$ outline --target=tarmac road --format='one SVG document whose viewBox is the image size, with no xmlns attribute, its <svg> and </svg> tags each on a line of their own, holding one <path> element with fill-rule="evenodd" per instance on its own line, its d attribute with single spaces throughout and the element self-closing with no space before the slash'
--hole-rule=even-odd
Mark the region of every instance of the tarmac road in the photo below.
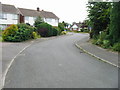
<svg viewBox="0 0 120 90">
<path fill-rule="evenodd" d="M 118 88 L 118 68 L 115 67 L 106 63 L 100 61 L 95 58 L 88 55 L 77 48 L 76 48 L 74 44 L 76 40 L 81 40 L 86 37 L 88 37 L 88 34 L 80 34 L 76 33 L 76 34 L 65 36 L 55 37 L 57 38 L 47 40 L 39 43 L 39 39 L 36 41 L 29 47 L 16 57 L 6 77 L 5 86 L 3 87 L 8 88 Z"/>
</svg>

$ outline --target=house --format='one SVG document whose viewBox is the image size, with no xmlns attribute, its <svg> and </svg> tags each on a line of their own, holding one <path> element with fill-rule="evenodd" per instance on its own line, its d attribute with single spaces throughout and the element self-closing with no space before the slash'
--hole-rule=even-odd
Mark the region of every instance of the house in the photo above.
<svg viewBox="0 0 120 90">
<path fill-rule="evenodd" d="M 0 27 L 1 29 L 5 29 L 7 27 L 12 24 L 17 24 L 18 22 L 18 9 L 13 5 L 2 4 L 0 3 L 1 10 L 0 11 Z"/>
<path fill-rule="evenodd" d="M 88 29 L 88 26 L 83 22 L 84 23 L 78 22 L 80 23 L 73 22 L 73 23 L 70 28 L 71 31 L 81 31 L 81 29 Z"/>
<path fill-rule="evenodd" d="M 73 22 L 73 23 L 70 28 L 71 31 L 81 31 L 82 27 L 81 28 L 81 23 L 79 22 L 80 23 Z"/>
<path fill-rule="evenodd" d="M 39 15 L 44 21 L 45 22 L 53 26 L 58 26 L 59 20 L 59 19 L 54 13 L 42 10 L 40 11 L 38 7 L 37 10 L 26 9 L 22 8 L 17 8 L 13 5 L 1 4 L 1 1 L 0 4 L 0 28 L 3 30 L 7 27 L 11 25 L 12 24 L 25 23 L 29 23 L 30 25 L 34 25 L 35 20 Z"/>
<path fill-rule="evenodd" d="M 58 26 L 59 20 L 59 19 L 54 13 L 42 10 L 40 12 L 40 10 L 38 7 L 37 10 L 26 9 L 22 8 L 18 8 L 18 9 L 20 13 L 19 17 L 20 19 L 20 23 L 29 23 L 30 25 L 34 25 L 34 22 L 37 17 L 40 16 L 44 21 L 45 22 L 53 26 Z"/>
<path fill-rule="evenodd" d="M 41 15 L 35 10 L 27 9 L 22 8 L 18 8 L 19 12 L 19 23 L 29 23 L 30 25 L 34 25 L 35 19 L 39 16 Z"/>
<path fill-rule="evenodd" d="M 37 10 L 40 14 L 44 21 L 53 26 L 58 26 L 59 20 L 59 19 L 54 13 L 42 10 L 40 12 L 38 8 Z"/>
</svg>

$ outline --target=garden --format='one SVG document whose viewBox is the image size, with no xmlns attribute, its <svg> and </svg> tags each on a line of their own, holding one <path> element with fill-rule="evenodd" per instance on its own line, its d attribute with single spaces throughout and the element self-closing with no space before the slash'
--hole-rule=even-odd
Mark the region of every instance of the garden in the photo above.
<svg viewBox="0 0 120 90">
<path fill-rule="evenodd" d="M 88 27 L 89 25 L 92 29 L 90 33 L 91 42 L 94 44 L 98 45 L 106 49 L 107 49 L 120 52 L 120 2 L 89 2 L 88 7 L 87 5 L 88 9 L 88 13 L 89 11 L 88 19 L 89 17 L 87 24 L 88 22 Z"/>
<path fill-rule="evenodd" d="M 16 25 L 13 24 L 8 27 L 4 30 L 0 32 L 2 34 L 1 37 L 2 35 L 1 39 L 0 37 L 1 41 L 14 42 L 20 42 L 32 39 L 36 39 L 42 37 L 48 37 L 62 35 L 67 33 L 65 32 L 63 27 L 61 30 L 61 25 L 60 25 L 57 27 L 52 26 L 49 24 L 45 22 L 40 18 L 42 17 L 38 17 L 35 21 L 34 26 L 36 27 L 31 26 L 28 24 L 21 23 Z"/>
</svg>

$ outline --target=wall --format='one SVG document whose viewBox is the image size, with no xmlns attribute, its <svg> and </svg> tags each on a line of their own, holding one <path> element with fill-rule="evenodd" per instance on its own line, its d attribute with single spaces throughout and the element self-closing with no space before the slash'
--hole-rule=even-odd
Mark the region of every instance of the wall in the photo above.
<svg viewBox="0 0 120 90">
<path fill-rule="evenodd" d="M 34 25 L 35 19 L 34 18 L 36 17 L 25 16 L 24 19 L 25 22 L 23 23 L 29 23 L 30 25 Z M 26 20 L 26 18 L 29 18 L 29 20 Z"/>
<path fill-rule="evenodd" d="M 7 19 L 0 19 L 0 24 L 17 24 L 18 22 L 18 20 L 13 20 L 13 14 L 8 14 L 7 12 Z"/>
<path fill-rule="evenodd" d="M 59 20 L 57 19 L 48 18 L 44 18 L 44 21 L 53 26 L 58 26 Z"/>
</svg>

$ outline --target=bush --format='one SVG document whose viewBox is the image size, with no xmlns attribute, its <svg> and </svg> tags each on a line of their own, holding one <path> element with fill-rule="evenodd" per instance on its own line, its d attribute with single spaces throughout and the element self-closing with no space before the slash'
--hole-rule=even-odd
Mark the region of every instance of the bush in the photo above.
<svg viewBox="0 0 120 90">
<path fill-rule="evenodd" d="M 110 46 L 110 41 L 108 40 L 103 40 L 103 44 L 102 47 L 105 48 L 109 48 Z"/>
<path fill-rule="evenodd" d="M 18 32 L 18 27 L 17 26 L 13 24 L 14 25 L 11 25 L 2 32 L 2 37 L 4 41 L 9 41 L 8 37 L 12 35 L 16 34 L 17 30 Z"/>
<path fill-rule="evenodd" d="M 57 31 L 58 32 L 57 35 L 60 35 L 61 33 L 61 29 L 59 27 L 55 26 L 52 27 L 55 28 Z"/>
<path fill-rule="evenodd" d="M 120 43 L 115 43 L 112 48 L 115 52 L 116 51 L 120 52 Z"/>
<path fill-rule="evenodd" d="M 37 32 L 36 32 L 31 33 L 33 34 L 33 38 L 35 39 L 40 38 L 40 34 L 39 36 Z"/>
<path fill-rule="evenodd" d="M 63 23 L 59 23 L 58 26 L 61 31 L 64 31 L 65 27 L 64 29 L 64 24 Z"/>
<path fill-rule="evenodd" d="M 42 18 L 40 16 L 36 18 L 34 25 L 36 27 L 38 27 L 38 25 L 44 22 Z"/>
<path fill-rule="evenodd" d="M 28 25 L 24 24 L 19 24 L 16 26 L 17 30 L 15 29 L 14 31 L 12 28 L 6 29 L 11 31 L 11 33 L 9 34 L 7 34 L 6 38 L 5 38 L 2 40 L 14 42 L 19 42 L 27 40 L 34 38 L 32 32 L 33 34 L 34 28 Z M 3 33 L 3 37 L 4 35 L 6 33 Z"/>
<path fill-rule="evenodd" d="M 66 35 L 68 33 L 66 31 L 62 31 L 61 34 L 62 35 Z"/>
<path fill-rule="evenodd" d="M 37 28 L 38 33 L 43 37 L 49 37 L 53 35 L 53 33 L 52 26 L 46 23 L 42 23 L 38 25 Z"/>
<path fill-rule="evenodd" d="M 57 29 L 53 27 L 52 30 L 53 30 L 53 34 L 51 35 L 56 36 L 58 35 L 58 30 Z"/>
</svg>

